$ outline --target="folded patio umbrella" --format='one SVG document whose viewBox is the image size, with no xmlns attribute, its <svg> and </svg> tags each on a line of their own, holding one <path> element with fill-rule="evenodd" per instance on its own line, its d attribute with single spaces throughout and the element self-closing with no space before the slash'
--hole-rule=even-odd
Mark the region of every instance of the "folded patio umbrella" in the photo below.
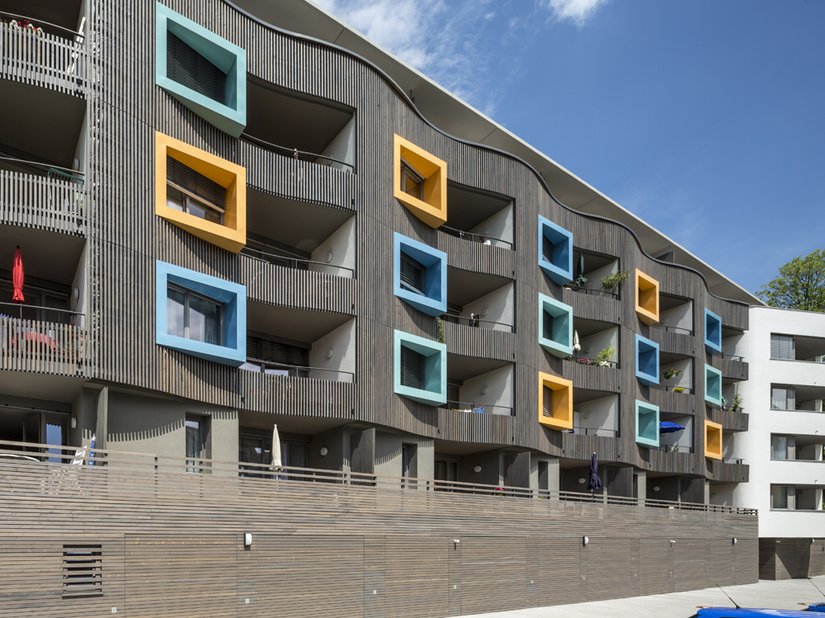
<svg viewBox="0 0 825 618">
<path fill-rule="evenodd" d="M 19 246 L 17 246 L 14 254 L 12 271 L 13 293 L 12 301 L 22 303 L 26 301 L 23 293 L 23 289 L 25 276 L 21 250 Z"/>
<path fill-rule="evenodd" d="M 686 427 L 681 425 L 677 423 L 665 421 L 661 421 L 659 424 L 659 433 L 672 433 L 684 430 Z"/>
<path fill-rule="evenodd" d="M 602 488 L 602 483 L 599 476 L 598 469 L 598 461 L 596 453 L 594 452 L 591 457 L 590 464 L 588 488 L 592 493 Z"/>
<path fill-rule="evenodd" d="M 272 456 L 271 468 L 276 469 L 282 467 L 282 458 L 280 440 L 277 425 L 273 425 L 272 446 L 271 452 Z"/>
</svg>

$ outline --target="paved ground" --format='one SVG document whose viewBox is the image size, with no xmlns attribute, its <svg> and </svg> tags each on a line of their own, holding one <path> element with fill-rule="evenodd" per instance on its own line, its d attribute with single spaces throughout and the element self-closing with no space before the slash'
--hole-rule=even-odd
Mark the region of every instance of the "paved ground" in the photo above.
<svg viewBox="0 0 825 618">
<path fill-rule="evenodd" d="M 666 617 L 686 618 L 694 614 L 697 606 L 717 606 L 734 607 L 732 603 L 718 587 L 701 590 L 594 602 L 484 614 L 464 618 L 570 618 L 591 617 L 636 618 L 640 616 L 652 618 Z M 810 581 L 805 579 L 774 581 L 762 580 L 758 583 L 724 587 L 725 592 L 742 607 L 762 607 L 786 609 L 803 609 L 798 603 L 811 602 L 825 602 L 825 576 L 819 576 Z"/>
</svg>

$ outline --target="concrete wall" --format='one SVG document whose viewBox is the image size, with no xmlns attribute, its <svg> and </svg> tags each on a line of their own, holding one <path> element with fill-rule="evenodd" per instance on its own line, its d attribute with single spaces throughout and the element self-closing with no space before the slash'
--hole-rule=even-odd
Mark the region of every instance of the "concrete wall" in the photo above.
<svg viewBox="0 0 825 618">
<path fill-rule="evenodd" d="M 337 276 L 352 277 L 352 272 L 336 267 L 342 267 L 355 270 L 356 261 L 356 230 L 355 217 L 350 217 L 311 253 L 311 260 L 318 263 L 311 263 L 308 270 L 328 273 Z"/>
<path fill-rule="evenodd" d="M 591 334 L 585 337 L 580 337 L 581 350 L 578 354 L 592 358 L 596 356 L 605 348 L 609 346 L 614 346 L 614 351 L 608 360 L 618 363 L 619 347 L 619 327 L 611 327 Z M 574 330 L 575 328 L 575 318 L 574 320 Z"/>
<path fill-rule="evenodd" d="M 356 163 L 356 128 L 355 115 L 354 117 L 348 122 L 328 145 L 321 154 L 325 155 L 352 165 Z M 346 166 L 332 162 L 331 166 L 339 169 L 350 170 Z"/>
<path fill-rule="evenodd" d="M 399 478 L 402 476 L 402 444 L 417 444 L 416 466 L 417 470 L 417 477 L 423 479 L 434 479 L 434 442 L 429 439 L 411 435 L 393 434 L 385 432 L 377 432 L 375 446 L 375 474 L 379 476 Z"/>
<path fill-rule="evenodd" d="M 686 358 L 661 365 L 660 370 L 661 384 L 668 386 L 678 386 L 693 389 L 695 388 L 693 372 L 693 358 Z M 667 380 L 664 377 L 664 371 L 671 368 L 680 371 L 679 375 Z"/>
<path fill-rule="evenodd" d="M 617 395 L 610 395 L 582 403 L 576 403 L 574 398 L 574 427 L 587 430 L 587 435 L 595 435 L 616 436 L 619 428 L 619 401 Z"/>
<path fill-rule="evenodd" d="M 352 319 L 315 341 L 311 346 L 309 360 L 310 366 L 322 370 L 310 370 L 308 377 L 329 380 L 352 381 L 356 368 L 356 347 L 355 343 L 356 333 L 356 320 Z"/>
<path fill-rule="evenodd" d="M 482 319 L 502 324 L 485 324 L 485 327 L 510 332 L 511 326 L 515 324 L 515 319 L 514 315 L 515 307 L 514 287 L 511 282 L 466 304 L 462 309 L 462 316 L 469 317 L 471 313 Z"/>
<path fill-rule="evenodd" d="M 498 211 L 468 231 L 488 237 L 492 246 L 499 246 L 510 249 L 513 242 L 513 203 Z M 502 244 L 498 239 L 507 242 Z"/>
<path fill-rule="evenodd" d="M 667 326 L 682 328 L 689 330 L 694 330 L 693 319 L 693 301 L 688 302 L 675 306 L 660 312 L 660 323 Z"/>
<path fill-rule="evenodd" d="M 512 413 L 513 403 L 513 366 L 505 366 L 465 380 L 460 388 L 460 401 L 476 406 L 501 406 L 489 408 L 490 413 L 508 415 Z"/>
</svg>

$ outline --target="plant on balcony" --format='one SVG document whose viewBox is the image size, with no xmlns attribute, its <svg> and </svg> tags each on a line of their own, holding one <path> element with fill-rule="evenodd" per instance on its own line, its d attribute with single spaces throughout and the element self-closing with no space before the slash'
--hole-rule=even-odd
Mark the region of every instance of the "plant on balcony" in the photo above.
<svg viewBox="0 0 825 618">
<path fill-rule="evenodd" d="M 736 412 L 741 412 L 743 409 L 743 402 L 742 398 L 740 394 L 736 394 L 733 399 L 731 403 L 731 411 Z"/>
<path fill-rule="evenodd" d="M 445 342 L 444 332 L 443 321 L 440 317 L 436 318 L 437 328 L 437 340 L 440 344 Z"/>
<path fill-rule="evenodd" d="M 29 20 L 24 18 L 18 19 L 12 19 L 9 23 L 11 27 L 20 30 L 24 30 L 32 32 L 36 34 L 42 34 L 44 30 L 40 27 L 35 26 L 35 24 Z"/>
<path fill-rule="evenodd" d="M 669 369 L 664 370 L 663 375 L 664 379 L 667 380 L 677 377 L 681 372 L 680 370 L 672 368 L 667 368 Z"/>
<path fill-rule="evenodd" d="M 603 277 L 601 281 L 603 290 L 608 291 L 612 291 L 626 281 L 629 276 L 629 273 L 625 271 L 619 271 L 621 272 L 612 273 Z"/>
<path fill-rule="evenodd" d="M 592 364 L 599 366 L 607 367 L 611 366 L 611 357 L 615 354 L 616 348 L 612 345 L 608 345 L 599 352 L 596 356 L 591 363 Z"/>
<path fill-rule="evenodd" d="M 688 390 L 684 387 L 680 386 L 677 386 L 673 388 L 673 392 L 678 393 L 684 393 Z"/>
</svg>

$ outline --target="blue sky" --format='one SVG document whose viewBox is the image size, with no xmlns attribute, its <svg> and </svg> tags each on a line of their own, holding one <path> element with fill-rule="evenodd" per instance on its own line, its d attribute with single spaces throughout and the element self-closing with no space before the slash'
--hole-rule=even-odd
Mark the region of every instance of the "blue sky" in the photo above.
<svg viewBox="0 0 825 618">
<path fill-rule="evenodd" d="M 780 265 L 825 244 L 825 0 L 316 0 L 317 3 L 482 111 L 751 291 L 775 276 Z"/>
</svg>

